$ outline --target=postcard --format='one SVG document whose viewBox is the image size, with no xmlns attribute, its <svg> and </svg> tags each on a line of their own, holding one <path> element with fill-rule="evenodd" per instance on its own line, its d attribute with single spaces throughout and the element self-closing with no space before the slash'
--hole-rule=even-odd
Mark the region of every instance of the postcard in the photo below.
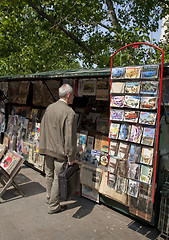
<svg viewBox="0 0 169 240">
<path fill-rule="evenodd" d="M 129 195 L 136 198 L 138 197 L 139 183 L 140 182 L 130 179 L 129 178 L 128 187 L 128 193 L 127 191 L 128 195 Z"/>
<path fill-rule="evenodd" d="M 118 176 L 117 178 L 116 185 L 115 190 L 116 188 L 117 193 L 122 194 L 122 193 L 126 193 L 128 180 L 125 178 Z"/>
<path fill-rule="evenodd" d="M 147 145 L 149 146 L 153 146 L 155 137 L 155 128 L 144 127 L 142 139 L 141 144 Z"/>
<path fill-rule="evenodd" d="M 141 86 L 140 93 L 143 94 L 154 94 L 154 95 L 158 93 L 158 82 L 146 81 L 145 82 L 141 82 Z"/>
<path fill-rule="evenodd" d="M 111 89 L 110 93 L 116 93 L 116 94 L 120 93 L 124 93 L 124 91 L 125 83 L 123 82 L 112 82 Z"/>
<path fill-rule="evenodd" d="M 97 135 L 95 136 L 95 140 L 94 149 L 100 151 L 101 151 L 101 145 L 102 139 L 102 135 Z"/>
<path fill-rule="evenodd" d="M 111 173 L 116 174 L 117 173 L 118 159 L 110 155 L 109 158 L 108 171 Z"/>
<path fill-rule="evenodd" d="M 130 108 L 139 108 L 140 98 L 137 96 L 130 96 L 126 95 L 125 98 L 124 102 L 124 106 Z"/>
<path fill-rule="evenodd" d="M 108 163 L 108 153 L 106 152 L 101 151 L 100 158 L 100 164 L 103 166 L 107 167 Z"/>
<path fill-rule="evenodd" d="M 151 65 L 147 66 L 143 66 L 142 72 L 141 74 L 141 78 L 151 78 L 149 79 L 154 78 L 158 78 L 158 76 L 159 66 L 157 65 Z"/>
<path fill-rule="evenodd" d="M 127 160 L 128 159 L 129 149 L 130 146 L 129 143 L 126 143 L 120 142 L 118 152 L 118 158 L 122 160 Z"/>
<path fill-rule="evenodd" d="M 135 94 L 139 94 L 140 90 L 140 82 L 126 82 L 125 89 L 125 93 L 130 93 L 133 94 L 131 93 Z"/>
<path fill-rule="evenodd" d="M 141 154 L 141 146 L 140 146 L 136 144 L 131 144 L 129 154 L 129 162 L 134 162 L 132 163 L 138 162 L 139 163 L 140 162 Z"/>
<path fill-rule="evenodd" d="M 124 110 L 122 110 L 110 109 L 110 120 L 122 121 L 123 119 L 124 114 Z"/>
<path fill-rule="evenodd" d="M 111 78 L 114 79 L 119 79 L 124 78 L 125 74 L 125 68 L 121 67 L 123 68 L 112 68 L 111 74 Z"/>
<path fill-rule="evenodd" d="M 140 162 L 141 163 L 148 165 L 152 165 L 153 164 L 153 160 L 154 150 L 153 148 L 143 147 L 142 150 Z"/>
<path fill-rule="evenodd" d="M 130 125 L 126 123 L 125 124 L 121 124 L 120 130 L 119 133 L 118 139 L 128 141 L 131 129 L 131 125 Z"/>
<path fill-rule="evenodd" d="M 157 107 L 157 98 L 155 97 L 141 97 L 140 108 L 143 109 L 156 109 Z"/>
<path fill-rule="evenodd" d="M 124 96 L 111 96 L 111 100 L 110 105 L 112 107 L 123 107 L 124 105 Z"/>
<path fill-rule="evenodd" d="M 119 143 L 118 142 L 114 140 L 110 140 L 109 153 L 109 155 L 113 156 L 117 156 L 119 145 Z"/>
<path fill-rule="evenodd" d="M 118 174 L 122 177 L 123 177 L 127 178 L 128 176 L 128 162 L 127 161 L 119 160 L 118 163 Z"/>
<path fill-rule="evenodd" d="M 125 109 L 124 116 L 124 121 L 129 122 L 137 123 L 138 121 L 139 112 L 137 111 L 126 111 Z"/>
<path fill-rule="evenodd" d="M 110 188 L 114 188 L 115 190 L 117 176 L 114 174 L 110 172 L 109 173 L 108 181 L 108 185 Z"/>
<path fill-rule="evenodd" d="M 126 67 L 125 79 L 126 78 L 130 78 L 128 79 L 135 78 L 140 78 L 140 75 L 142 67 Z"/>
<path fill-rule="evenodd" d="M 142 124 L 155 125 L 156 120 L 156 116 L 157 114 L 156 113 L 148 112 L 140 112 L 139 124 L 140 122 Z"/>
<path fill-rule="evenodd" d="M 141 166 L 140 181 L 141 182 L 149 184 L 151 184 L 151 182 L 153 171 L 153 167 L 142 165 Z"/>
<path fill-rule="evenodd" d="M 140 143 L 143 129 L 144 128 L 140 126 L 132 125 L 130 134 L 129 141 L 137 143 Z"/>
<path fill-rule="evenodd" d="M 109 138 L 117 139 L 118 137 L 119 130 L 120 126 L 120 124 L 115 123 L 111 123 L 110 126 L 109 134 Z"/>
<path fill-rule="evenodd" d="M 130 163 L 129 166 L 128 177 L 134 180 L 138 180 L 139 182 L 140 176 L 140 164 L 136 163 Z"/>
</svg>

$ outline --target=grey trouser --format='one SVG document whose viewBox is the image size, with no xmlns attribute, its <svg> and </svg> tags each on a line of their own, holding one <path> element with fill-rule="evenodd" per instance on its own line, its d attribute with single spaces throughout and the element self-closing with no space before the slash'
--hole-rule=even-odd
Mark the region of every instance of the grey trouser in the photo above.
<svg viewBox="0 0 169 240">
<path fill-rule="evenodd" d="M 58 162 L 57 159 L 50 156 L 46 155 L 45 162 L 46 184 L 47 198 L 48 207 L 48 210 L 53 211 L 59 210 L 60 206 L 59 188 L 58 183 L 58 175 L 62 170 L 64 168 L 65 164 L 64 162 Z"/>
</svg>

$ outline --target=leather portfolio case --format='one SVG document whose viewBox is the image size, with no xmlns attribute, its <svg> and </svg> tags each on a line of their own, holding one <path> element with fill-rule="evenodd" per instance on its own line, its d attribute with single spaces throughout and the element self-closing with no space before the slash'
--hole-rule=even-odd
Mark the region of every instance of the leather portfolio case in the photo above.
<svg viewBox="0 0 169 240">
<path fill-rule="evenodd" d="M 74 163 L 74 164 L 70 166 L 68 164 L 66 167 L 63 171 L 60 172 L 58 177 L 59 183 L 59 187 L 60 197 L 61 201 L 65 201 L 70 199 L 72 195 L 76 192 L 79 187 L 80 183 L 80 169 L 78 164 L 76 163 Z"/>
</svg>

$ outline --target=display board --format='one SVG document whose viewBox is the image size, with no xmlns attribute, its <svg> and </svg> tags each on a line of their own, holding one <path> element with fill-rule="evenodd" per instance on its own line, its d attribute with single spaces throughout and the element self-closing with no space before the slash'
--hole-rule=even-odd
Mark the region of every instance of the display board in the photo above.
<svg viewBox="0 0 169 240">
<path fill-rule="evenodd" d="M 161 98 L 161 91 L 162 81 L 159 69 L 159 64 L 153 65 L 131 66 L 111 68 L 110 99 L 109 133 L 109 149 L 108 160 L 109 158 L 107 184 L 118 192 L 120 186 L 120 191 L 128 195 L 128 200 L 129 212 L 142 218 L 148 221 L 151 221 L 154 200 L 155 182 L 157 158 L 158 139 Z"/>
</svg>

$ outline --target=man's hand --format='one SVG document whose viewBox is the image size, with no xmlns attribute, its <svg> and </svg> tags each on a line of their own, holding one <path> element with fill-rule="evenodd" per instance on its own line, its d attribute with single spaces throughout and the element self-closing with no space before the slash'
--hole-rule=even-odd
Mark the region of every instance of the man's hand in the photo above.
<svg viewBox="0 0 169 240">
<path fill-rule="evenodd" d="M 79 163 L 79 162 L 76 158 L 74 161 L 68 162 L 68 165 L 73 165 L 75 163 Z"/>
</svg>

